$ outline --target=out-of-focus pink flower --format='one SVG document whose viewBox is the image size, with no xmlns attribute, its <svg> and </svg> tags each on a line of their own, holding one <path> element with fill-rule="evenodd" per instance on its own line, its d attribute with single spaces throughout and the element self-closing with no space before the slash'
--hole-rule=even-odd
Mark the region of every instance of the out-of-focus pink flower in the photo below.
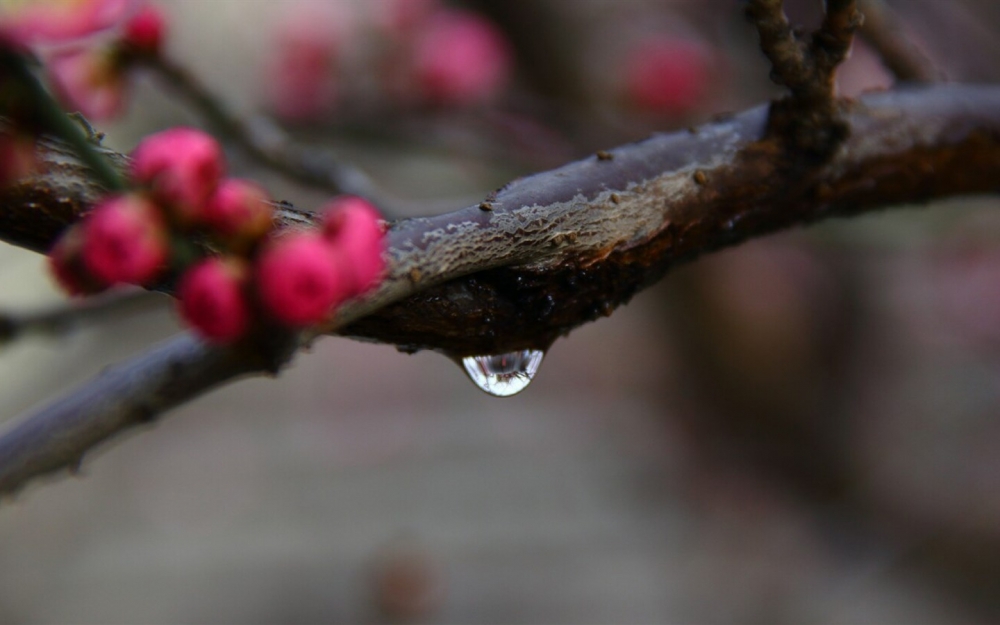
<svg viewBox="0 0 1000 625">
<path fill-rule="evenodd" d="M 442 9 L 429 19 L 417 39 L 413 60 L 418 90 L 431 102 L 444 105 L 469 105 L 483 102 L 496 95 L 506 82 L 511 71 L 513 55 L 510 46 L 502 33 L 490 22 L 476 14 L 458 10 Z"/>
<path fill-rule="evenodd" d="M 166 265 L 169 249 L 166 229 L 157 207 L 144 197 L 136 195 L 110 197 L 97 205 L 83 223 L 82 257 L 86 268 L 95 278 L 108 285 L 121 283 L 146 284 L 153 280 Z"/>
<path fill-rule="evenodd" d="M 275 241 L 258 256 L 255 282 L 261 302 L 269 314 L 278 321 L 293 327 L 303 327 L 319 323 L 331 313 L 332 309 L 350 296 L 351 278 L 345 271 L 331 247 L 318 233 L 297 233 L 284 236 Z"/>
<path fill-rule="evenodd" d="M 109 28 L 121 22 L 133 8 L 136 0 L 32 0 L 0 3 L 0 38 L 19 45 L 63 43 L 84 37 Z"/>
<path fill-rule="evenodd" d="M 109 50 L 101 48 L 86 48 L 60 52 L 52 56 L 45 65 L 55 92 L 64 107 L 72 111 L 77 111 L 93 120 L 108 120 L 121 113 L 124 107 L 127 82 L 123 73 L 123 68 L 118 64 Z"/>
<path fill-rule="evenodd" d="M 72 227 L 66 230 L 48 253 L 49 269 L 51 274 L 59 285 L 69 294 L 75 296 L 80 296 L 98 293 L 106 287 L 90 276 L 83 266 L 82 256 L 83 252 L 83 233 L 81 227 Z"/>
<path fill-rule="evenodd" d="M 648 111 L 668 115 L 679 115 L 690 112 L 703 100 L 710 84 L 712 63 L 709 50 L 703 45 L 695 41 L 666 36 L 656 36 L 639 42 L 626 56 L 624 72 L 625 80 L 624 87 L 626 95 L 633 104 Z"/>
<path fill-rule="evenodd" d="M 207 201 L 215 191 L 225 171 L 224 155 L 217 141 L 209 135 L 193 128 L 177 127 L 148 136 L 137 146 L 132 155 L 132 177 L 135 182 L 149 187 L 156 199 L 167 204 L 182 223 L 193 223 L 199 219 Z"/>
<path fill-rule="evenodd" d="M 343 259 L 345 267 L 351 275 L 352 295 L 363 293 L 376 286 L 385 268 L 385 261 L 383 255 L 385 248 L 384 234 L 379 213 L 371 203 L 357 196 L 343 196 L 332 201 L 324 207 L 323 235 Z"/>
<path fill-rule="evenodd" d="M 243 241 L 252 241 L 258 239 L 269 231 L 272 226 L 273 209 L 267 192 L 259 185 L 251 181 L 239 179 L 226 179 L 218 187 L 206 205 L 202 215 L 203 222 L 224 238 Z"/>
<path fill-rule="evenodd" d="M 286 20 L 278 26 L 275 54 L 267 68 L 265 95 L 272 113 L 284 119 L 298 121 L 313 120 L 330 111 L 337 99 L 337 64 L 343 37 L 337 14 L 328 6 L 313 2 L 290 5 Z"/>
<path fill-rule="evenodd" d="M 29 134 L 19 132 L 15 129 L 7 133 L 0 134 L 0 189 L 32 173 L 37 165 L 37 156 L 35 139 Z"/>
<path fill-rule="evenodd" d="M 167 21 L 162 9 L 151 3 L 144 3 L 139 9 L 125 21 L 121 37 L 122 43 L 133 52 L 149 56 L 155 56 L 160 53 L 167 30 Z"/>
<path fill-rule="evenodd" d="M 249 327 L 251 316 L 250 307 L 245 296 L 245 286 L 249 271 L 242 261 L 234 259 L 228 261 L 218 258 L 209 258 L 198 263 L 187 270 L 182 277 L 178 286 L 179 310 L 182 318 L 207 339 L 217 342 L 231 342 L 243 336 Z"/>
</svg>

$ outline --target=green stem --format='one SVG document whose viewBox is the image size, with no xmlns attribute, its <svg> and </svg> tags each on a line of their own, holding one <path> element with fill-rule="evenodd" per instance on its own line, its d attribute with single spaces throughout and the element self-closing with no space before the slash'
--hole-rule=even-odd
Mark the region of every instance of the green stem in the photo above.
<svg viewBox="0 0 1000 625">
<path fill-rule="evenodd" d="M 91 139 L 78 124 L 74 122 L 58 104 L 40 82 L 28 66 L 25 57 L 10 50 L 1 50 L 0 55 L 0 65 L 10 72 L 11 76 L 25 91 L 25 95 L 32 106 L 32 114 L 45 131 L 66 142 L 74 151 L 80 159 L 93 173 L 96 180 L 109 191 L 122 191 L 127 189 L 126 181 L 108 159 L 96 149 Z"/>
</svg>

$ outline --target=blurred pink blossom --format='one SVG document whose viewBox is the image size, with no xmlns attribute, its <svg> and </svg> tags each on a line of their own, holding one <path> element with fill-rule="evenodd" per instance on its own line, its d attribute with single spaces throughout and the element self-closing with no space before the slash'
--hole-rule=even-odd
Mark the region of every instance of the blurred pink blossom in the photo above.
<svg viewBox="0 0 1000 625">
<path fill-rule="evenodd" d="M 115 117 L 123 111 L 127 86 L 126 78 L 110 50 L 99 48 L 84 48 L 61 51 L 51 56 L 46 64 L 46 69 L 56 95 L 63 107 L 71 111 L 78 111 L 88 118 L 99 121 L 107 120 Z"/>
<path fill-rule="evenodd" d="M 258 257 L 255 278 L 261 302 L 268 313 L 278 321 L 292 327 L 303 327 L 319 323 L 331 313 L 332 309 L 350 296 L 351 278 L 339 261 L 330 244 L 317 233 L 301 232 L 280 237 L 271 243 Z"/>
<path fill-rule="evenodd" d="M 135 7 L 135 0 L 35 0 L 0 4 L 0 38 L 19 45 L 66 43 L 110 28 L 120 23 Z"/>
<path fill-rule="evenodd" d="M 380 215 L 373 205 L 365 199 L 355 196 L 343 196 L 332 201 L 324 207 L 324 236 L 333 246 L 337 254 L 343 258 L 345 266 L 352 278 L 352 295 L 361 294 L 376 286 L 385 266 L 383 255 L 385 248 L 384 232 L 381 226 Z"/>
<path fill-rule="evenodd" d="M 218 234 L 227 239 L 256 240 L 268 232 L 272 226 L 273 209 L 267 192 L 257 183 L 247 180 L 230 178 L 223 181 L 206 204 L 202 216 L 202 221 Z"/>
<path fill-rule="evenodd" d="M 268 63 L 265 81 L 268 106 L 275 115 L 286 120 L 306 121 L 317 118 L 331 109 L 337 100 L 337 66 L 342 42 L 345 17 L 332 10 L 331 5 L 312 2 L 301 2 L 290 6 L 285 19 L 277 28 L 275 53 Z"/>
<path fill-rule="evenodd" d="M 122 42 L 132 51 L 151 56 L 160 54 L 167 31 L 167 21 L 163 11 L 156 5 L 149 3 L 145 3 L 125 21 L 121 36 Z"/>
<path fill-rule="evenodd" d="M 625 93 L 631 103 L 650 112 L 671 115 L 680 115 L 692 111 L 705 97 L 712 78 L 711 55 L 706 46 L 692 40 L 661 35 L 639 41 L 627 54 L 623 71 Z"/>
<path fill-rule="evenodd" d="M 504 87 L 512 70 L 513 54 L 510 45 L 501 31 L 485 18 L 466 11 L 444 9 L 439 11 L 427 21 L 417 39 L 413 53 L 413 63 L 417 87 L 424 97 L 435 104 L 450 105 L 470 105 L 480 103 L 494 97 Z"/>
<path fill-rule="evenodd" d="M 134 181 L 149 187 L 157 200 L 168 205 L 182 222 L 192 223 L 199 219 L 207 202 L 215 191 L 225 171 L 225 161 L 221 147 L 213 137 L 196 129 L 184 127 L 176 127 L 146 137 L 133 151 L 131 172 Z"/>
<path fill-rule="evenodd" d="M 244 289 L 248 273 L 245 263 L 236 259 L 209 258 L 202 261 L 187 270 L 182 277 L 178 286 L 179 310 L 182 318 L 204 337 L 215 342 L 231 342 L 243 336 L 249 327 L 251 316 L 250 307 L 244 295 Z"/>
<path fill-rule="evenodd" d="M 96 278 L 108 285 L 128 283 L 141 285 L 150 283 L 165 266 L 168 258 L 168 234 L 157 207 L 146 198 L 136 195 L 113 196 L 99 203 L 83 222 L 82 258 L 87 269 Z"/>
</svg>

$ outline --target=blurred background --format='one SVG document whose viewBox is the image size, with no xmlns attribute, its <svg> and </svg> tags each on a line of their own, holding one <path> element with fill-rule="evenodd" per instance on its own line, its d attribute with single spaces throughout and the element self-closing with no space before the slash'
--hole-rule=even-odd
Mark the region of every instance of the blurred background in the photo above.
<svg viewBox="0 0 1000 625">
<path fill-rule="evenodd" d="M 704 623 L 963 623 L 1000 621 L 1000 215 L 994 198 L 957 200 L 821 225 L 756 241 L 682 267 L 610 317 L 584 327 L 552 346 L 534 382 L 519 396 L 497 400 L 476 389 L 454 363 L 437 353 L 400 354 L 392 347 L 328 338 L 275 379 L 244 380 L 204 396 L 87 459 L 80 476 L 34 486 L 0 507 L 0 623 L 484 623 L 681 622 Z M 245 116 L 270 113 L 303 143 L 317 144 L 370 173 L 383 190 L 406 200 L 400 215 L 459 207 L 513 178 L 664 130 L 698 124 L 776 96 L 755 36 L 735 1 L 529 0 L 443 4 L 432 0 L 349 1 L 179 0 L 161 3 L 172 24 L 166 51 Z M 57 338 L 21 340 L 0 350 L 0 420 L 7 420 L 179 330 L 169 301 L 146 311 Z M 951 81 L 1000 82 L 1000 8 L 985 0 L 894 2 L 897 28 Z M 148 75 L 136 74 L 125 117 L 99 125 L 109 146 L 128 152 L 148 132 L 201 119 Z M 23 312 L 62 302 L 37 255 L 0 245 L 0 307 Z M 887 87 L 894 81 L 862 40 L 838 77 L 845 95 Z M 263 181 L 274 196 L 308 209 L 326 198 L 257 167 L 233 151 L 231 170 Z M 810 28 L 819 21 L 820 2 L 787 1 L 790 17 Z"/>
</svg>

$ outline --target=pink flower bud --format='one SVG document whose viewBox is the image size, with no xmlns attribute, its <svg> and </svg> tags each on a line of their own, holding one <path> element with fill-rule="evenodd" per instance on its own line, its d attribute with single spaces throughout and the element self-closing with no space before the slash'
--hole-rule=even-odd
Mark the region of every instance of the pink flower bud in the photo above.
<svg viewBox="0 0 1000 625">
<path fill-rule="evenodd" d="M 125 22 L 122 34 L 122 43 L 132 51 L 149 56 L 155 56 L 160 53 L 167 28 L 166 18 L 159 7 L 150 3 L 144 3 L 139 10 L 135 13 Z"/>
<path fill-rule="evenodd" d="M 503 86 L 511 72 L 512 52 L 503 34 L 491 23 L 478 15 L 464 11 L 444 9 L 440 11 L 427 22 L 414 51 L 414 66 L 418 87 L 427 99 L 437 104 L 450 105 L 467 105 L 479 103 L 492 98 Z"/>
<path fill-rule="evenodd" d="M 338 95 L 337 80 L 337 59 L 343 36 L 340 24 L 350 20 L 339 20 L 337 12 L 343 10 L 344 3 L 305 3 L 289 4 L 288 16 L 278 27 L 275 55 L 267 67 L 266 96 L 271 111 L 281 118 L 294 121 L 307 121 L 317 119 L 332 109 Z"/>
<path fill-rule="evenodd" d="M 108 285 L 121 283 L 146 284 L 153 280 L 166 265 L 169 251 L 166 229 L 156 206 L 142 196 L 126 195 L 108 198 L 95 207 L 82 224 L 83 232 L 82 255 L 85 267 L 95 278 Z"/>
<path fill-rule="evenodd" d="M 679 115 L 692 111 L 702 100 L 708 90 L 711 73 L 710 67 L 711 63 L 710 54 L 706 47 L 694 41 L 660 36 L 640 42 L 634 47 L 626 58 L 625 77 L 625 90 L 628 97 L 635 105 L 648 111 L 670 115 Z"/>
<path fill-rule="evenodd" d="M 317 233 L 298 233 L 286 235 L 272 242 L 257 259 L 256 284 L 261 302 L 269 314 L 279 321 L 293 327 L 303 327 L 321 322 L 331 313 L 332 309 L 350 296 L 350 276 L 345 273 L 330 245 Z"/>
<path fill-rule="evenodd" d="M 56 53 L 47 60 L 46 69 L 55 92 L 62 105 L 68 110 L 77 111 L 93 120 L 108 120 L 117 116 L 124 110 L 126 85 L 123 69 L 115 60 L 109 50 L 98 48 L 84 48 Z"/>
<path fill-rule="evenodd" d="M 380 215 L 372 204 L 362 198 L 355 196 L 343 196 L 332 201 L 324 207 L 323 235 L 343 258 L 345 268 L 351 276 L 352 296 L 366 292 L 377 285 L 385 267 L 383 255 L 385 248 L 384 232 L 381 224 Z"/>
<path fill-rule="evenodd" d="M 200 217 L 206 203 L 215 190 L 224 174 L 225 162 L 221 148 L 214 138 L 199 130 L 183 127 L 177 127 L 148 136 L 137 146 L 132 155 L 132 177 L 137 183 L 149 186 L 156 199 L 169 205 L 174 215 L 183 223 L 192 223 Z"/>
<path fill-rule="evenodd" d="M 219 186 L 206 205 L 202 216 L 203 222 L 224 238 L 241 241 L 255 241 L 268 232 L 272 226 L 273 209 L 266 191 L 258 185 L 250 181 L 238 179 L 226 179 Z"/>
<path fill-rule="evenodd" d="M 41 43 L 65 43 L 110 28 L 124 19 L 133 4 L 132 0 L 50 0 L 43 2 L 7 2 L 0 10 L 0 37 L 22 45 Z"/>
<path fill-rule="evenodd" d="M 69 294 L 75 296 L 80 296 L 92 294 L 99 292 L 105 287 L 92 278 L 82 266 L 83 235 L 81 227 L 71 227 L 64 232 L 49 252 L 48 256 L 50 273 L 61 287 Z"/>
<path fill-rule="evenodd" d="M 229 261 L 218 258 L 209 258 L 198 263 L 187 270 L 182 277 L 178 286 L 179 310 L 182 318 L 207 339 L 216 342 L 232 342 L 245 334 L 250 325 L 251 313 L 244 291 L 249 269 L 243 262 L 234 259 Z"/>
</svg>

